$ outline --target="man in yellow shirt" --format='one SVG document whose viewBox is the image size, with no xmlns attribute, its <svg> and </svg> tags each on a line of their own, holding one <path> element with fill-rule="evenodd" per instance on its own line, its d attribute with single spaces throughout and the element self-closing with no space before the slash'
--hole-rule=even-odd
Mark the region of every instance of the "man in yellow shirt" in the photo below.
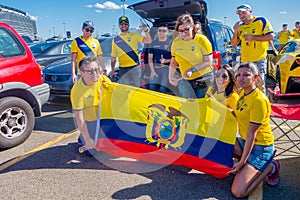
<svg viewBox="0 0 300 200">
<path fill-rule="evenodd" d="M 292 37 L 292 39 L 296 39 L 300 38 L 300 23 L 298 20 L 295 24 L 295 28 L 291 31 Z"/>
<path fill-rule="evenodd" d="M 122 84 L 131 85 L 137 87 L 141 87 L 141 71 L 139 63 L 138 47 L 138 43 L 151 44 L 152 40 L 147 27 L 144 23 L 142 26 L 142 28 L 145 33 L 145 37 L 137 33 L 129 32 L 129 20 L 126 16 L 122 16 L 118 19 L 120 31 L 121 29 L 121 34 L 115 37 L 112 42 L 111 63 L 111 78 L 115 75 L 114 71 L 116 62 L 116 58 L 118 57 L 119 65 L 119 72 L 120 78 L 119 82 Z"/>
<path fill-rule="evenodd" d="M 79 67 L 81 71 L 81 76 L 72 88 L 70 96 L 72 107 L 75 117 L 77 125 L 81 135 L 79 141 L 80 145 L 85 145 L 85 149 L 91 149 L 95 148 L 94 136 L 95 136 L 97 125 L 97 121 L 99 113 L 98 107 L 100 102 L 101 94 L 101 88 L 104 83 L 111 81 L 104 75 L 102 75 L 102 70 L 99 61 L 96 56 L 89 56 L 82 59 L 79 64 Z"/>
<path fill-rule="evenodd" d="M 279 32 L 277 36 L 279 40 L 279 49 L 277 50 L 281 50 L 284 45 L 288 42 L 289 38 L 289 36 L 293 36 L 292 35 L 288 29 L 287 30 L 288 26 L 287 24 L 283 24 L 282 27 L 282 31 Z"/>
<path fill-rule="evenodd" d="M 256 64 L 260 72 L 261 77 L 264 84 L 263 91 L 266 92 L 265 87 L 265 79 L 267 64 L 267 59 L 266 59 L 268 47 L 268 42 L 274 39 L 274 35 L 272 27 L 270 23 L 266 18 L 262 17 L 252 16 L 252 9 L 247 3 L 237 7 L 236 13 L 240 16 L 239 17 L 242 23 L 238 22 L 233 27 L 234 31 L 234 35 L 232 39 L 232 45 L 234 46 L 241 45 L 241 62 L 252 62 Z"/>
<path fill-rule="evenodd" d="M 90 21 L 85 21 L 83 24 L 82 29 L 83 35 L 74 39 L 72 42 L 71 47 L 71 62 L 72 78 L 73 82 L 75 82 L 79 76 L 77 78 L 76 73 L 76 66 L 84 57 L 89 56 L 93 56 L 93 55 L 98 57 L 100 65 L 104 73 L 105 71 L 105 67 L 104 62 L 102 56 L 102 50 L 100 44 L 98 40 L 92 37 L 94 30 L 94 23 Z M 78 67 L 77 70 L 77 74 L 80 75 L 80 71 Z"/>
</svg>

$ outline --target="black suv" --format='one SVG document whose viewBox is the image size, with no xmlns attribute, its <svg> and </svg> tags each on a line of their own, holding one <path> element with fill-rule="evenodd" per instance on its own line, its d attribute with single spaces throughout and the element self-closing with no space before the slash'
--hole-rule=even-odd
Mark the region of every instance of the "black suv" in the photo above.
<svg viewBox="0 0 300 200">
<path fill-rule="evenodd" d="M 154 38 L 156 37 L 157 29 L 160 24 L 167 24 L 170 30 L 174 30 L 175 24 L 178 16 L 187 13 L 191 14 L 195 22 L 198 21 L 201 23 L 203 32 L 209 39 L 212 45 L 213 51 L 213 68 L 218 69 L 222 65 L 226 63 L 232 64 L 233 66 L 238 59 L 239 53 L 238 47 L 233 47 L 231 44 L 231 39 L 233 36 L 233 32 L 231 28 L 218 20 L 209 20 L 206 18 L 207 14 L 207 5 L 205 1 L 201 0 L 174 0 L 170 1 L 160 0 L 150 0 L 142 2 L 127 6 L 134 11 L 139 15 L 147 22 L 153 23 L 150 31 L 151 37 Z M 146 80 L 149 73 L 148 60 L 148 46 L 150 45 L 145 45 L 141 58 L 142 69 L 144 69 L 144 77 Z"/>
</svg>

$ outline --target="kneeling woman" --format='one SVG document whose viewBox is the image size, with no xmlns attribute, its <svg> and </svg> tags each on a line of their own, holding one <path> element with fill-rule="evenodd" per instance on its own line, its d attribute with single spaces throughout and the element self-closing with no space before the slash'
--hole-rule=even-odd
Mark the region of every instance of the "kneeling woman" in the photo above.
<svg viewBox="0 0 300 200">
<path fill-rule="evenodd" d="M 234 112 L 236 116 L 239 128 L 239 136 L 235 145 L 234 153 L 239 160 L 234 164 L 233 169 L 228 173 L 236 173 L 231 190 L 234 196 L 239 198 L 247 196 L 253 191 L 266 176 L 268 176 L 267 184 L 272 185 L 277 185 L 279 182 L 279 175 L 280 165 L 277 160 L 273 160 L 274 152 L 274 137 L 270 125 L 270 120 L 271 108 L 270 103 L 266 95 L 261 90 L 261 80 L 256 65 L 252 63 L 243 63 L 238 67 L 237 76 L 237 81 L 238 85 L 242 90 L 236 108 Z"/>
</svg>

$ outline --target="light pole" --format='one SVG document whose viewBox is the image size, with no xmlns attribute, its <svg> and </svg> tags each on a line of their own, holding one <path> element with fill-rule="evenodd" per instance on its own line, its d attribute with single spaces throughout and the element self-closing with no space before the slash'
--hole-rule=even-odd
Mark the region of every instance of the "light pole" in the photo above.
<svg viewBox="0 0 300 200">
<path fill-rule="evenodd" d="M 63 32 L 64 30 L 63 35 L 66 36 L 65 25 L 67 23 L 63 22 Z"/>
<path fill-rule="evenodd" d="M 121 1 L 123 4 L 123 16 L 125 16 L 125 6 L 124 8 L 125 2 L 127 0 L 121 0 Z"/>
<path fill-rule="evenodd" d="M 224 20 L 224 25 L 226 25 L 226 21 L 227 17 L 225 15 Z"/>
</svg>

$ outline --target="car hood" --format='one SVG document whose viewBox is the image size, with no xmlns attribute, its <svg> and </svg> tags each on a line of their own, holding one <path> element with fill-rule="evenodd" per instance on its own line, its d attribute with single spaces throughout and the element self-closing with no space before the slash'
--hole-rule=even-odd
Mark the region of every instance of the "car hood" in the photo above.
<svg viewBox="0 0 300 200">
<path fill-rule="evenodd" d="M 71 57 L 67 57 L 67 58 L 62 59 L 54 62 L 46 66 L 43 70 L 43 72 L 48 73 L 71 73 Z M 109 74 L 110 70 L 111 72 L 111 66 L 110 68 L 111 62 L 111 57 L 103 57 L 103 60 Z M 116 64 L 116 68 L 118 68 L 118 61 Z"/>
<path fill-rule="evenodd" d="M 182 14 L 189 13 L 194 16 L 194 18 L 206 18 L 207 11 L 206 2 L 199 0 L 190 0 L 186 1 L 178 0 L 166 1 L 148 0 L 150 1 L 146 1 L 130 5 L 131 6 L 127 6 L 134 11 L 143 18 L 146 19 L 151 22 L 156 23 L 165 21 L 168 22 L 172 21 L 176 21 L 177 17 Z"/>
<path fill-rule="evenodd" d="M 43 70 L 45 72 L 49 73 L 53 72 L 58 73 L 71 73 L 71 57 L 67 57 L 67 58 L 62 59 L 54 62 L 46 66 Z"/>
</svg>

